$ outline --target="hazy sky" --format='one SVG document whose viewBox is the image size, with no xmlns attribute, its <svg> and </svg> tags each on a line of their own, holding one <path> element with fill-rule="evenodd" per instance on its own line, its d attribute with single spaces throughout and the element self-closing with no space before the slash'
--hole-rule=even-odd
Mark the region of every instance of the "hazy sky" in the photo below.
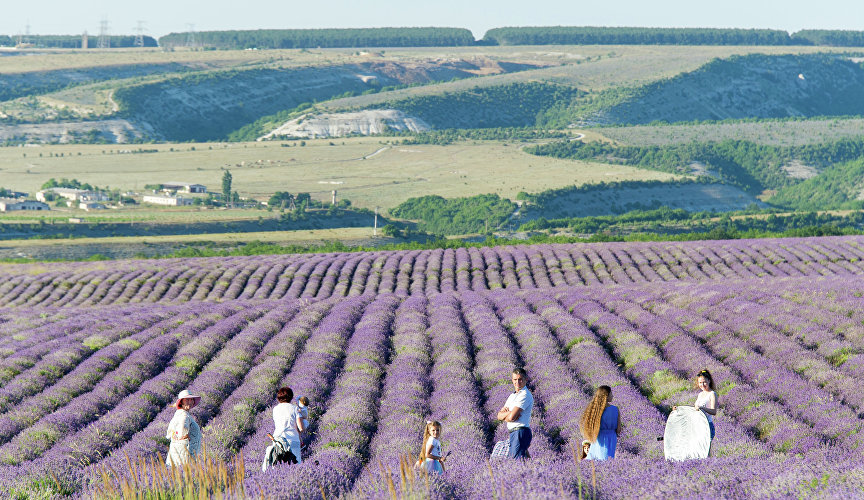
<svg viewBox="0 0 864 500">
<path fill-rule="evenodd" d="M 772 28 L 790 31 L 812 28 L 864 30 L 864 1 L 860 0 L 564 0 L 209 0 L 22 0 L 0 0 L 0 34 L 23 34 L 28 24 L 32 34 L 77 34 L 86 30 L 91 34 L 98 34 L 101 19 L 107 20 L 111 34 L 132 34 L 138 21 L 143 21 L 146 34 L 156 37 L 172 32 L 186 31 L 189 24 L 193 24 L 196 31 L 238 29 L 408 26 L 440 26 L 469 28 L 480 39 L 488 28 L 508 26 L 545 26 L 550 25 L 601 26 L 705 27 Z"/>
</svg>

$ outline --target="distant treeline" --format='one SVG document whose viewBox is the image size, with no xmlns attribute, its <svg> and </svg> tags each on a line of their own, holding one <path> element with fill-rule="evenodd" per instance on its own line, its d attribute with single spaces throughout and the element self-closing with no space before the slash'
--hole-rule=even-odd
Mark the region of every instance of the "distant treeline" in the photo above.
<svg viewBox="0 0 864 500">
<path fill-rule="evenodd" d="M 804 29 L 792 34 L 782 30 L 760 29 L 609 27 L 584 27 L 556 26 L 551 27 L 513 27 L 495 28 L 487 31 L 482 40 L 475 40 L 470 30 L 462 28 L 440 28 L 436 27 L 408 28 L 300 29 L 234 30 L 171 33 L 158 39 L 158 45 L 168 47 L 193 45 L 203 47 L 222 49 L 249 49 L 400 47 L 492 45 L 729 45 L 806 45 L 864 47 L 864 31 Z M 28 35 L 25 41 L 38 47 L 57 48 L 81 48 L 81 35 Z M 116 35 L 110 37 L 110 47 L 134 47 L 135 36 Z M 0 35 L 0 46 L 11 46 L 17 44 L 17 36 Z M 156 47 L 157 41 L 153 37 L 144 36 L 144 47 Z M 98 36 L 90 36 L 89 46 L 94 47 Z"/>
<path fill-rule="evenodd" d="M 629 45 L 791 45 L 797 43 L 786 31 L 762 29 L 668 28 L 615 27 L 512 27 L 491 29 L 484 35 L 484 41 L 498 45 L 545 45 L 549 44 L 600 45 L 612 44 Z"/>
<path fill-rule="evenodd" d="M 194 32 L 194 43 L 206 47 L 229 49 L 246 49 L 250 48 L 269 49 L 310 48 L 335 48 L 442 46 L 458 46 L 475 45 L 475 40 L 470 30 L 459 28 L 446 28 L 425 27 L 421 28 L 371 28 L 349 29 L 283 29 Z M 189 43 L 190 33 L 171 33 L 160 38 L 158 43 L 162 46 L 184 46 Z"/>
<path fill-rule="evenodd" d="M 22 38 L 22 43 L 28 43 L 41 48 L 82 48 L 82 35 L 28 35 Z M 109 48 L 126 48 L 135 46 L 135 35 L 114 35 L 109 37 Z M 0 36 L 0 45 L 14 45 L 18 43 L 18 37 Z M 157 40 L 150 36 L 143 36 L 144 47 L 158 47 Z M 94 48 L 97 46 L 99 37 L 95 35 L 88 36 L 88 48 Z"/>
<path fill-rule="evenodd" d="M 827 143 L 788 147 L 779 147 L 738 140 L 726 140 L 718 142 L 678 144 L 661 146 L 617 146 L 601 142 L 559 141 L 527 148 L 527 152 L 538 155 L 622 164 L 682 174 L 692 173 L 695 166 L 703 165 L 713 175 L 728 183 L 736 185 L 751 193 L 757 194 L 767 189 L 781 189 L 800 182 L 787 174 L 782 168 L 794 160 L 821 169 L 835 164 L 864 158 L 864 137 Z"/>
</svg>

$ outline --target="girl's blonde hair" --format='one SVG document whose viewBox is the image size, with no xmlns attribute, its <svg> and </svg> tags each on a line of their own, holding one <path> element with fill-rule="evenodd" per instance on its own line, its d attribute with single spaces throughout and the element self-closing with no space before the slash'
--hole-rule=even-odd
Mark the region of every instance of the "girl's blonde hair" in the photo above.
<svg viewBox="0 0 864 500">
<path fill-rule="evenodd" d="M 707 369 L 702 369 L 697 375 L 695 379 L 695 384 L 698 389 L 698 381 L 699 377 L 705 377 L 708 382 L 709 388 L 713 391 L 715 391 L 715 383 L 713 378 L 711 374 Z"/>
<path fill-rule="evenodd" d="M 596 441 L 599 433 L 602 415 L 608 403 L 608 400 L 611 395 L 611 387 L 603 385 L 597 388 L 593 397 L 584 411 L 580 424 L 580 429 L 584 437 L 592 443 Z"/>
<path fill-rule="evenodd" d="M 439 436 L 441 432 L 441 426 L 440 422 L 436 421 L 427 421 L 426 425 L 424 428 L 423 438 L 421 447 L 420 458 L 423 459 L 427 458 L 426 455 L 426 444 L 428 439 L 431 435 L 430 430 L 431 427 L 437 427 L 439 430 Z"/>
</svg>

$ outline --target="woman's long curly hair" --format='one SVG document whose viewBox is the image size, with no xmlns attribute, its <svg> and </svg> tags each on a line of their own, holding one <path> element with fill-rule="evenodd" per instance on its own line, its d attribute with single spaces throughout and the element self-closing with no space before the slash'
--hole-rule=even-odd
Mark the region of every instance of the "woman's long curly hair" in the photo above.
<svg viewBox="0 0 864 500">
<path fill-rule="evenodd" d="M 606 407 L 611 394 L 611 387 L 603 385 L 598 387 L 592 399 L 584 411 L 580 424 L 580 429 L 585 439 L 595 443 L 599 433 L 602 415 Z"/>
</svg>

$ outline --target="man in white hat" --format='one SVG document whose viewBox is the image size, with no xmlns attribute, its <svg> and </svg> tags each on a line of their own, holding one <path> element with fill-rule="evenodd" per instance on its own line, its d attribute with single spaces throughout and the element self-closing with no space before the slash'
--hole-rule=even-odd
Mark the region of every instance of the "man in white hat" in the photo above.
<svg viewBox="0 0 864 500">
<path fill-rule="evenodd" d="M 190 460 L 196 458 L 201 446 L 201 429 L 189 411 L 200 402 L 200 396 L 193 395 L 187 390 L 183 390 L 178 395 L 174 405 L 177 409 L 168 426 L 166 438 L 170 439 L 170 445 L 166 461 L 167 466 L 182 466 Z"/>
</svg>

